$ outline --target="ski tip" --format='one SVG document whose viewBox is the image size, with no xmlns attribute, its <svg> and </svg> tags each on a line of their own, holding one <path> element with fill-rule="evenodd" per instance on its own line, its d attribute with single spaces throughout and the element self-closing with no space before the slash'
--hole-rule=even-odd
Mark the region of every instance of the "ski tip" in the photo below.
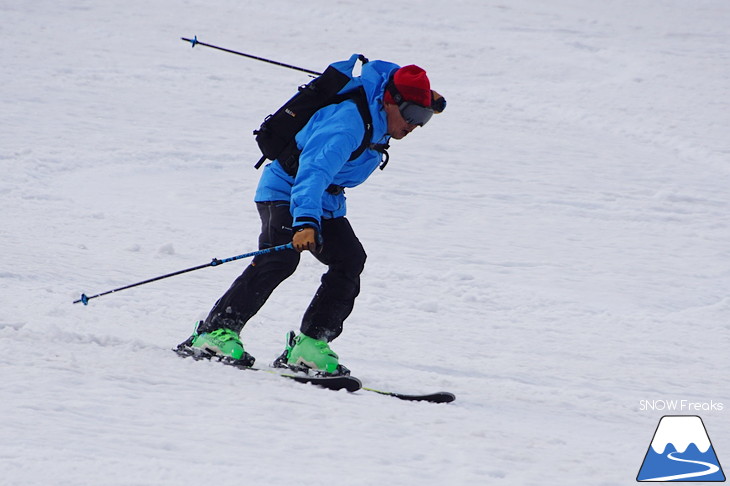
<svg viewBox="0 0 730 486">
<path fill-rule="evenodd" d="M 362 387 L 362 389 L 371 392 L 396 398 L 407 401 L 421 401 L 433 403 L 448 403 L 453 402 L 456 398 L 454 394 L 449 392 L 439 392 L 428 394 L 416 395 L 399 393 L 390 391 L 385 391 L 367 387 Z"/>
<path fill-rule="evenodd" d="M 435 394 L 438 398 L 438 403 L 450 403 L 454 401 L 455 401 L 456 397 L 453 393 L 447 392 L 439 392 Z"/>
<path fill-rule="evenodd" d="M 436 393 L 421 395 L 395 395 L 399 398 L 404 400 L 415 401 L 423 401 L 433 403 L 449 403 L 454 402 L 456 398 L 454 394 L 449 392 L 436 392 Z"/>
</svg>

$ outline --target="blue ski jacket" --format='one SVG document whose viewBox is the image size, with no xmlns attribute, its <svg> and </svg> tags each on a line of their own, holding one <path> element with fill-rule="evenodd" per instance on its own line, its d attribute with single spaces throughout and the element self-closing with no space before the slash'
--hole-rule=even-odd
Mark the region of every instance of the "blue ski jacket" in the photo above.
<svg viewBox="0 0 730 486">
<path fill-rule="evenodd" d="M 296 177 L 289 176 L 277 161 L 269 163 L 263 170 L 255 196 L 255 202 L 288 201 L 293 218 L 293 227 L 311 226 L 319 232 L 321 220 L 346 216 L 346 198 L 344 193 L 332 194 L 325 190 L 332 184 L 348 188 L 354 187 L 365 181 L 380 164 L 382 154 L 368 147 L 356 160 L 348 161 L 353 152 L 359 147 L 365 135 L 363 120 L 354 101 L 346 101 L 341 103 L 327 106 L 316 112 L 295 138 L 301 152 Z M 391 76 L 400 66 L 386 61 L 370 61 L 362 66 L 361 75 L 353 78 L 340 92 L 345 93 L 362 86 L 365 90 L 373 124 L 372 144 L 386 144 L 391 137 L 387 134 L 387 122 L 383 104 L 383 97 L 386 85 Z M 353 55 L 350 60 L 332 64 L 343 72 L 351 73 L 358 55 Z"/>
</svg>

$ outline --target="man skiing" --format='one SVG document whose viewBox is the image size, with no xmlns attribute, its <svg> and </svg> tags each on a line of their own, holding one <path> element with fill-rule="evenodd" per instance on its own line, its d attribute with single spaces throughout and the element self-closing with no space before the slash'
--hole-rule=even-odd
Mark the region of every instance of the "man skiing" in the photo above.
<svg viewBox="0 0 730 486">
<path fill-rule="evenodd" d="M 244 349 L 239 336 L 247 321 L 257 313 L 277 286 L 296 271 L 302 251 L 308 251 L 328 268 L 314 297 L 304 314 L 299 334 L 290 333 L 285 351 L 275 364 L 329 375 L 350 374 L 328 344 L 342 333 L 343 321 L 350 315 L 360 290 L 360 276 L 367 257 L 347 218 L 344 190 L 362 184 L 381 163 L 382 150 L 391 138 L 399 140 L 443 110 L 445 99 L 432 90 L 426 72 L 415 65 L 402 67 L 385 61 L 372 61 L 363 65 L 361 75 L 352 79 L 348 85 L 363 89 L 372 124 L 368 127 L 356 102 L 351 100 L 325 106 L 317 111 L 295 137 L 298 159 L 295 166 L 277 159 L 264 168 L 255 196 L 255 201 L 262 223 L 259 245 L 261 249 L 292 243 L 294 249 L 258 255 L 216 303 L 204 321 L 198 322 L 194 334 L 182 345 L 209 352 L 248 366 L 255 361 Z M 370 130 L 373 134 L 364 151 L 357 152 Z"/>
</svg>

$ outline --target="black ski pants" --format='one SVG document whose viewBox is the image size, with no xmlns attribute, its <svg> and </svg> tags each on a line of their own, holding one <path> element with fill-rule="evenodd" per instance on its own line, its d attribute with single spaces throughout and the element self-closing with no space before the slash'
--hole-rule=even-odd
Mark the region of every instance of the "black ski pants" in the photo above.
<svg viewBox="0 0 730 486">
<path fill-rule="evenodd" d="M 305 335 L 330 342 L 341 334 L 344 320 L 350 315 L 360 288 L 360 278 L 366 259 L 366 253 L 347 219 L 341 218 L 323 219 L 321 225 L 323 244 L 318 252 L 312 254 L 329 268 L 321 279 L 321 284 L 303 317 L 300 330 Z M 198 331 L 207 332 L 223 327 L 240 332 L 248 321 L 257 313 L 277 286 L 294 273 L 300 260 L 300 254 L 294 250 L 285 250 L 257 256 L 217 302 Z M 260 249 L 286 244 L 292 241 L 292 219 L 289 203 L 285 201 L 256 203 L 262 223 L 259 245 Z"/>
</svg>

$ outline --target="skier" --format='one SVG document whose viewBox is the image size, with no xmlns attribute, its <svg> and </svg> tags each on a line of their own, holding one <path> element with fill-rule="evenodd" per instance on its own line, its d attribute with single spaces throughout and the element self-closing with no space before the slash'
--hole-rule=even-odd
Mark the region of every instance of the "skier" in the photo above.
<svg viewBox="0 0 730 486">
<path fill-rule="evenodd" d="M 316 112 L 296 136 L 296 145 L 300 152 L 295 173 L 278 159 L 264 167 L 254 198 L 262 223 L 259 245 L 260 249 L 292 243 L 295 250 L 285 250 L 257 256 L 216 303 L 204 321 L 199 321 L 192 336 L 184 344 L 251 366 L 255 360 L 244 349 L 239 336 L 247 321 L 257 313 L 277 286 L 296 271 L 302 251 L 308 251 L 328 268 L 321 279 L 321 284 L 303 317 L 299 334 L 290 333 L 285 351 L 275 364 L 296 369 L 305 368 L 326 375 L 350 374 L 328 344 L 338 337 L 360 291 L 360 275 L 364 268 L 366 253 L 346 217 L 344 188 L 354 187 L 365 181 L 380 164 L 382 155 L 375 148 L 386 147 L 391 138 L 399 140 L 443 110 L 446 104 L 444 98 L 431 89 L 426 72 L 415 64 L 403 67 L 384 61 L 372 61 L 363 65 L 361 75 L 353 79 L 363 86 L 372 122 L 372 138 L 365 151 L 351 161 L 367 132 L 356 102 L 349 101 L 328 105 Z"/>
</svg>

